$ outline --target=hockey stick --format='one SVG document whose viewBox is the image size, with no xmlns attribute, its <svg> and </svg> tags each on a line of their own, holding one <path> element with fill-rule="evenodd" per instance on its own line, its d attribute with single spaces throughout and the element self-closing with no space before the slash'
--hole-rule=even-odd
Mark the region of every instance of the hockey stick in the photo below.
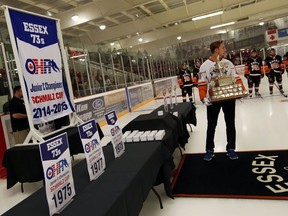
<svg viewBox="0 0 288 216">
<path fill-rule="evenodd" d="M 273 84 L 275 85 L 281 94 L 285 97 L 287 97 L 287 95 L 282 92 L 281 91 L 279 88 L 279 86 L 274 82 Z M 283 91 L 283 90 L 282 89 L 282 91 Z"/>
<path fill-rule="evenodd" d="M 262 99 L 264 98 L 262 96 L 259 92 L 257 97 L 261 98 Z"/>
</svg>

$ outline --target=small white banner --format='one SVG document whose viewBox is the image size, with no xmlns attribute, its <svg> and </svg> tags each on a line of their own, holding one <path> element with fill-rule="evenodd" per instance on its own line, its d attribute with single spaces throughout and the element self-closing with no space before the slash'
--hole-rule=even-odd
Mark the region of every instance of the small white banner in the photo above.
<svg viewBox="0 0 288 216">
<path fill-rule="evenodd" d="M 43 168 L 47 201 L 48 203 L 50 216 L 54 215 L 56 213 L 60 213 L 72 200 L 75 195 L 75 191 L 70 156 L 67 134 L 66 133 L 55 137 L 41 144 L 40 145 L 40 151 Z"/>
<path fill-rule="evenodd" d="M 100 143 L 100 138 L 95 120 L 90 120 L 90 121 L 82 123 L 82 124 L 78 126 L 78 129 L 81 140 L 86 158 L 87 166 L 90 179 L 90 181 L 97 179 L 104 171 L 106 166 L 105 159 L 102 147 Z"/>
<path fill-rule="evenodd" d="M 119 127 L 118 122 L 117 116 L 115 111 L 111 111 L 111 112 L 105 114 L 105 118 L 110 130 L 110 133 L 112 138 L 111 142 L 112 141 L 114 152 L 115 158 L 120 157 L 125 151 L 125 147 L 123 139 L 122 129 Z"/>
</svg>

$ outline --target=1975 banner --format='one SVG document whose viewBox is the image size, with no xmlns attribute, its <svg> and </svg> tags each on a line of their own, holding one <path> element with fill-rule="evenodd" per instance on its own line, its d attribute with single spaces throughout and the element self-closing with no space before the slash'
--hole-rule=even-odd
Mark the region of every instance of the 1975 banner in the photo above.
<svg viewBox="0 0 288 216">
<path fill-rule="evenodd" d="M 34 123 L 35 124 L 44 123 L 59 118 L 74 112 L 74 109 L 70 101 L 66 87 L 64 84 L 62 69 L 62 61 L 57 32 L 62 30 L 57 28 L 57 20 L 31 14 L 9 8 L 9 15 L 13 33 L 11 35 L 15 35 L 11 40 L 15 39 L 22 73 Z"/>
<path fill-rule="evenodd" d="M 51 215 L 58 213 L 68 205 L 72 200 L 75 194 L 74 182 L 72 172 L 72 166 L 71 162 L 68 142 L 67 133 L 59 135 L 44 142 L 40 144 L 40 152 L 43 168 L 47 201 L 48 203 L 50 216 Z"/>
</svg>

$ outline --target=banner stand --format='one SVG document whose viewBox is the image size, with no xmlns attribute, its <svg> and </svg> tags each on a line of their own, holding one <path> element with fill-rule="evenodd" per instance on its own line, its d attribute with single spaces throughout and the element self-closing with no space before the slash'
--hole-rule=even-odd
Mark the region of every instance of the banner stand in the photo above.
<svg viewBox="0 0 288 216">
<path fill-rule="evenodd" d="M 76 121 L 69 124 L 68 126 L 65 126 L 60 129 L 54 131 L 46 134 L 44 135 L 42 134 L 37 130 L 35 128 L 31 130 L 31 128 L 24 142 L 25 143 L 29 143 L 30 140 L 32 140 L 32 143 L 43 142 L 44 140 L 43 138 L 57 133 L 64 130 L 69 128 L 73 126 L 75 126 L 83 122 L 78 116 L 74 117 L 76 118 L 70 118 L 70 123 L 71 121 L 71 119 L 73 120 L 75 119 Z"/>
<path fill-rule="evenodd" d="M 37 142 L 42 142 L 45 140 L 42 138 L 53 134 L 83 122 L 80 118 L 77 117 L 75 110 L 75 106 L 72 86 L 71 79 L 69 74 L 69 70 L 66 53 L 64 47 L 62 35 L 60 25 L 59 19 L 54 18 L 22 10 L 5 5 L 3 5 L 4 12 L 7 24 L 8 31 L 10 36 L 11 42 L 12 47 L 15 58 L 20 84 L 22 88 L 24 102 L 25 104 L 30 131 L 24 142 L 28 144 L 31 139 L 34 143 Z M 55 21 L 56 22 L 58 43 L 60 50 L 62 61 L 64 68 L 66 82 L 65 83 L 67 87 L 68 93 L 67 98 L 70 102 L 74 109 L 72 113 L 68 114 L 70 123 L 69 126 L 66 126 L 54 131 L 44 135 L 37 130 L 34 126 L 33 116 L 32 115 L 26 87 L 20 60 L 18 50 L 10 16 L 9 9 L 20 12 L 28 14 Z M 64 73 L 61 75 L 64 76 Z M 65 89 L 64 92 L 65 95 Z M 69 94 L 69 99 L 68 97 Z"/>
</svg>

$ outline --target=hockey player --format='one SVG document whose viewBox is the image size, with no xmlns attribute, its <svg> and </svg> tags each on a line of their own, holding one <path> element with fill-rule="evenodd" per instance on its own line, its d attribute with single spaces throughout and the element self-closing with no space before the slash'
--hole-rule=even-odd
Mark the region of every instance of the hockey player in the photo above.
<svg viewBox="0 0 288 216">
<path fill-rule="evenodd" d="M 277 55 L 276 56 L 276 52 L 274 48 L 271 48 L 270 51 L 270 56 L 268 56 L 265 60 L 266 63 L 268 67 L 268 73 L 266 74 L 268 78 L 269 84 L 269 88 L 271 96 L 273 93 L 273 85 L 276 78 L 276 80 L 278 84 L 279 90 L 282 94 L 284 93 L 282 85 L 282 75 L 284 72 L 285 71 L 281 68 L 282 60 L 281 56 Z"/>
<path fill-rule="evenodd" d="M 245 68 L 245 77 L 247 78 L 248 84 L 249 96 L 252 97 L 253 86 L 254 84 L 255 92 L 255 96 L 258 97 L 260 96 L 259 89 L 260 82 L 264 75 L 264 74 L 265 73 L 261 72 L 262 58 L 259 57 L 257 51 L 254 49 L 252 49 L 250 53 L 250 58 L 247 60 Z"/>
<path fill-rule="evenodd" d="M 182 91 L 182 98 L 183 102 L 186 102 L 186 97 L 188 93 L 189 99 L 192 103 L 193 102 L 192 95 L 192 87 L 193 83 L 191 73 L 189 69 L 187 67 L 186 63 L 183 63 L 181 69 L 179 70 L 178 81 L 180 87 Z"/>
<path fill-rule="evenodd" d="M 207 122 L 206 147 L 206 153 L 204 156 L 204 160 L 209 161 L 213 158 L 215 145 L 214 142 L 215 131 L 217 124 L 218 116 L 221 109 L 222 108 L 224 115 L 226 125 L 227 145 L 226 144 L 227 156 L 231 159 L 238 159 L 238 155 L 235 153 L 236 143 L 235 115 L 235 100 L 228 100 L 211 104 L 210 99 L 209 91 L 207 91 L 209 86 L 213 84 L 217 77 L 217 64 L 221 64 L 225 70 L 224 73 L 226 75 L 230 75 L 234 79 L 236 83 L 241 83 L 243 87 L 242 79 L 237 75 L 235 67 L 229 60 L 225 59 L 227 55 L 227 51 L 223 41 L 216 41 L 210 44 L 210 48 L 212 55 L 201 65 L 199 75 L 198 88 L 200 99 L 207 107 Z"/>
</svg>

